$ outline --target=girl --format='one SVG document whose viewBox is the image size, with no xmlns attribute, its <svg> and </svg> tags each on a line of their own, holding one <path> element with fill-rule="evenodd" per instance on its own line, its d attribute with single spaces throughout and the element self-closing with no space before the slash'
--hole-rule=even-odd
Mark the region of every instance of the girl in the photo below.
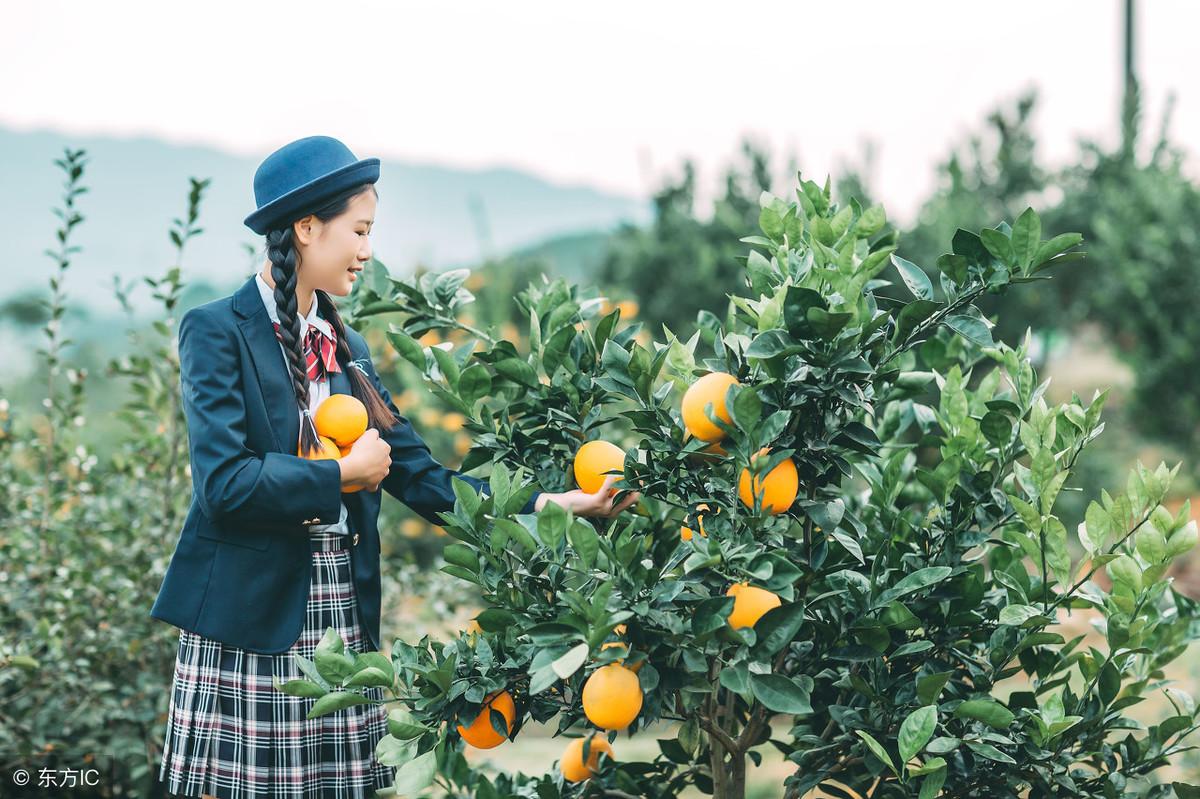
<svg viewBox="0 0 1200 799">
<path fill-rule="evenodd" d="M 369 239 L 377 202 L 378 158 L 357 159 L 345 145 L 331 137 L 315 136 L 293 141 L 266 157 L 253 176 L 257 208 L 244 223 L 266 239 L 266 263 L 233 294 L 189 310 L 179 322 L 179 346 L 182 397 L 188 430 L 194 496 L 151 615 L 181 628 L 160 778 L 171 795 L 193 797 L 368 797 L 392 783 L 391 769 L 374 762 L 374 748 L 387 729 L 383 705 L 359 705 L 307 721 L 314 699 L 285 695 L 272 684 L 302 677 L 295 654 L 310 660 L 327 627 L 334 627 L 350 650 L 380 650 L 379 489 L 383 488 L 434 524 L 455 505 L 451 477 L 460 478 L 486 494 L 488 483 L 443 467 L 395 406 L 375 371 L 363 337 L 343 324 L 330 295 L 346 296 L 371 253 Z M 368 408 L 368 429 L 341 459 L 308 459 L 318 444 L 312 413 L 332 393 L 352 394 Z M 638 500 L 634 491 L 615 507 L 607 491 L 616 478 L 611 475 L 598 492 L 533 493 L 522 512 L 535 512 L 552 500 L 579 515 L 611 517 Z M 382 701 L 383 688 L 371 688 L 367 695 Z"/>
</svg>

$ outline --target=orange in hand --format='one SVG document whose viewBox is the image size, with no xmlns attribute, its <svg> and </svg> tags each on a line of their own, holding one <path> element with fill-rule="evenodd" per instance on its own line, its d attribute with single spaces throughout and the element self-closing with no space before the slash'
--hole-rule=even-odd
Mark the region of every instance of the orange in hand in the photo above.
<svg viewBox="0 0 1200 799">
<path fill-rule="evenodd" d="M 318 405 L 313 417 L 318 434 L 332 439 L 340 447 L 348 447 L 364 433 L 368 424 L 368 415 L 364 404 L 352 395 L 335 393 L 325 399 Z"/>
</svg>

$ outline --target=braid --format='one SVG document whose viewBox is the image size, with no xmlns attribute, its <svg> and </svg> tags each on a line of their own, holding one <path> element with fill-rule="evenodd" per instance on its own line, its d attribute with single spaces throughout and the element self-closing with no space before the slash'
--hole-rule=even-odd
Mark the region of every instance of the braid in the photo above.
<svg viewBox="0 0 1200 799">
<path fill-rule="evenodd" d="M 300 316 L 297 312 L 296 285 L 297 278 L 296 273 L 297 257 L 293 242 L 293 227 L 289 226 L 269 231 L 266 235 L 268 257 L 271 263 L 276 309 L 280 324 L 277 336 L 283 345 L 288 362 L 297 404 L 303 415 L 300 434 L 299 450 L 306 455 L 319 447 L 319 442 L 317 433 L 308 408 L 309 382 L 302 348 Z"/>
<path fill-rule="evenodd" d="M 397 420 L 367 376 L 357 368 L 351 367 L 346 371 L 350 381 L 352 394 L 364 404 L 367 410 L 369 426 L 384 431 L 391 430 Z M 325 291 L 317 289 L 315 294 L 321 316 L 330 322 L 336 335 L 338 360 L 349 363 L 352 359 L 344 324 L 334 303 Z"/>
</svg>

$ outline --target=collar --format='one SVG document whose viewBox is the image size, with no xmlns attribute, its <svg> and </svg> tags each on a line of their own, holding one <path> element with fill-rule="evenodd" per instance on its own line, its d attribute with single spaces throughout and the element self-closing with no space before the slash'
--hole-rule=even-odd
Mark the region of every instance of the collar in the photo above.
<svg viewBox="0 0 1200 799">
<path fill-rule="evenodd" d="M 314 326 L 326 336 L 331 338 L 334 336 L 331 325 L 318 314 L 318 304 L 315 295 L 308 316 L 301 316 L 301 337 L 302 339 L 309 325 Z M 262 302 L 269 316 L 273 322 L 278 322 L 277 308 L 274 296 L 274 289 L 264 280 L 260 271 L 255 273 L 255 279 Z"/>
</svg>

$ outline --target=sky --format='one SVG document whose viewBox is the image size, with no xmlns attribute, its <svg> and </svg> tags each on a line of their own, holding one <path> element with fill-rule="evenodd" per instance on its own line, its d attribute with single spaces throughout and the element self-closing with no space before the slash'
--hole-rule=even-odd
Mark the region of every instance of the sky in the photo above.
<svg viewBox="0 0 1200 799">
<path fill-rule="evenodd" d="M 367 2 L 362 0 L 175 3 L 112 0 L 102 3 L 43 0 L 8 7 L 0 39 L 0 124 L 20 130 L 51 128 L 74 134 L 147 135 L 261 156 L 295 138 L 320 133 L 343 139 L 360 158 L 371 155 L 466 167 L 514 166 L 554 181 L 647 197 L 688 158 L 695 160 L 704 201 L 748 135 L 772 150 L 785 191 L 795 182 L 785 163 L 793 155 L 806 176 L 821 180 L 861 160 L 868 142 L 876 148 L 870 183 L 896 221 L 908 221 L 936 183 L 934 167 L 954 145 L 981 126 L 988 111 L 1035 86 L 1041 96 L 1035 124 L 1043 154 L 1053 164 L 1068 157 L 1078 136 L 1115 142 L 1120 92 L 1122 0 L 967 2 L 648 2 Z M 1200 71 L 1194 60 L 1200 5 L 1190 0 L 1141 0 L 1138 7 L 1136 57 L 1149 129 L 1156 131 L 1169 94 L 1175 92 L 1172 138 L 1188 147 L 1193 174 L 1200 145 Z"/>
</svg>

